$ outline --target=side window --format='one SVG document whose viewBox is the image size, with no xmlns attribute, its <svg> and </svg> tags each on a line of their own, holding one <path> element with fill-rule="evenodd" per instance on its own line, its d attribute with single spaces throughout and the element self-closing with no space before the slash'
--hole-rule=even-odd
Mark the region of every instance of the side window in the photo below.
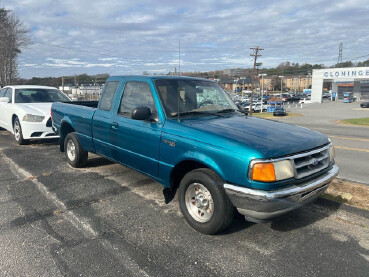
<svg viewBox="0 0 369 277">
<path fill-rule="evenodd" d="M 4 96 L 10 99 L 9 103 L 12 103 L 12 89 L 10 88 L 9 87 L 6 91 Z"/>
<path fill-rule="evenodd" d="M 99 109 L 101 110 L 110 111 L 114 97 L 116 91 L 118 86 L 119 82 L 115 81 L 111 81 L 113 82 L 108 82 L 105 86 L 100 103 Z"/>
<path fill-rule="evenodd" d="M 7 92 L 7 88 L 0 90 L 0 97 L 4 97 L 5 95 L 6 90 Z"/>
<path fill-rule="evenodd" d="M 154 101 L 151 92 L 149 84 L 142 82 L 128 82 L 125 87 L 122 98 L 118 113 L 126 116 L 130 116 L 134 108 L 146 106 L 150 108 L 152 113 L 156 111 Z"/>
</svg>

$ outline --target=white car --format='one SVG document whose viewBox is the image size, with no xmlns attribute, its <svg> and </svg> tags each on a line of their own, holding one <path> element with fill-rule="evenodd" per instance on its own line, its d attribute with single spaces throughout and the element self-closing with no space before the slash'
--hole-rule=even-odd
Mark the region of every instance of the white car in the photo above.
<svg viewBox="0 0 369 277">
<path fill-rule="evenodd" d="M 29 140 L 59 138 L 52 130 L 51 111 L 52 102 L 70 102 L 71 100 L 63 93 L 59 90 L 53 87 L 39 86 L 6 86 L 0 90 L 0 127 L 9 131 L 13 134 L 18 144 L 26 144 Z"/>
<path fill-rule="evenodd" d="M 309 98 L 304 98 L 300 100 L 299 99 L 299 104 L 308 104 L 312 103 L 311 99 Z"/>
</svg>

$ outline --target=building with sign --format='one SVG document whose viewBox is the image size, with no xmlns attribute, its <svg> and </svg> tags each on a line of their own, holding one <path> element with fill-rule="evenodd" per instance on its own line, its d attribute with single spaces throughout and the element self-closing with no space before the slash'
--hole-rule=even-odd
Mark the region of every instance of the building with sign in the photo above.
<svg viewBox="0 0 369 277">
<path fill-rule="evenodd" d="M 319 69 L 314 69 L 312 77 L 312 87 L 311 98 L 312 102 L 322 102 L 323 83 L 328 82 L 332 82 L 332 94 L 336 95 L 339 100 L 342 100 L 344 93 L 352 92 L 356 99 L 361 100 L 369 100 L 369 67 L 355 67 L 353 68 L 341 68 Z"/>
</svg>

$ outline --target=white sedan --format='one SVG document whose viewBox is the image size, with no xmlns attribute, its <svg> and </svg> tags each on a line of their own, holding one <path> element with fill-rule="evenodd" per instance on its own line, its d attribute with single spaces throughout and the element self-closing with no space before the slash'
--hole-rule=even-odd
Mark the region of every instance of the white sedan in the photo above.
<svg viewBox="0 0 369 277">
<path fill-rule="evenodd" d="M 26 144 L 28 140 L 58 138 L 58 136 L 52 131 L 51 112 L 51 108 L 52 102 L 69 102 L 71 101 L 66 95 L 56 88 L 43 86 L 6 86 L 0 90 L 0 127 L 9 131 L 13 134 L 18 144 Z"/>
</svg>

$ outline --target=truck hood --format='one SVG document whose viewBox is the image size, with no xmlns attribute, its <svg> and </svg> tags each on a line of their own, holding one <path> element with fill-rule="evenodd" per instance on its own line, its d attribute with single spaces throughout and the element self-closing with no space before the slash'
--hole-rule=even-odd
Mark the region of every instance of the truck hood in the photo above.
<svg viewBox="0 0 369 277">
<path fill-rule="evenodd" d="M 301 152 L 321 146 L 329 142 L 328 137 L 318 132 L 306 128 L 280 122 L 252 117 L 238 116 L 232 116 L 230 117 L 207 119 L 199 118 L 195 119 L 183 120 L 182 123 L 192 128 L 219 136 L 228 140 L 232 140 L 246 145 L 262 153 L 268 158 L 275 158 Z M 217 142 L 208 142 L 213 144 Z"/>
<path fill-rule="evenodd" d="M 30 114 L 44 116 L 50 115 L 50 112 L 52 103 L 51 102 L 49 103 L 20 103 L 16 104 L 17 106 L 25 112 L 25 114 Z"/>
</svg>

